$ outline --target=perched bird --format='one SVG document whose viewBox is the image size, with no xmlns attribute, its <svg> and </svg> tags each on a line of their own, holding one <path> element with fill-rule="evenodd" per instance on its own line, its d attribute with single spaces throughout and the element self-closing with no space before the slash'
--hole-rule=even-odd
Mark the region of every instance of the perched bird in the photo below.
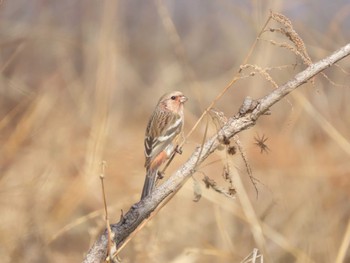
<svg viewBox="0 0 350 263">
<path fill-rule="evenodd" d="M 173 143 L 181 132 L 183 127 L 184 121 L 183 105 L 189 99 L 178 91 L 174 91 L 165 94 L 160 98 L 153 113 L 150 118 L 146 129 L 144 142 L 145 152 L 145 160 L 146 176 L 141 197 L 142 199 L 149 195 L 154 189 L 158 174 L 158 169 L 172 154 L 175 148 Z"/>
</svg>

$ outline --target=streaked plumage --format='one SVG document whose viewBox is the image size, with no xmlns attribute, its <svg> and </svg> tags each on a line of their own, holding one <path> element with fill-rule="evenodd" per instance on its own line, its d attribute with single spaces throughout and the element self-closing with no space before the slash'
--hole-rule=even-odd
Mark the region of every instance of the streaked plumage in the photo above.
<svg viewBox="0 0 350 263">
<path fill-rule="evenodd" d="M 183 110 L 183 104 L 188 100 L 180 91 L 176 91 L 165 94 L 161 97 L 149 121 L 146 129 L 144 145 L 145 147 L 145 162 L 146 172 L 147 172 L 141 198 L 142 199 L 152 192 L 156 182 L 158 169 L 164 162 L 168 158 L 169 158 L 174 149 L 173 142 L 175 138 L 179 135 L 182 130 L 184 121 Z"/>
</svg>

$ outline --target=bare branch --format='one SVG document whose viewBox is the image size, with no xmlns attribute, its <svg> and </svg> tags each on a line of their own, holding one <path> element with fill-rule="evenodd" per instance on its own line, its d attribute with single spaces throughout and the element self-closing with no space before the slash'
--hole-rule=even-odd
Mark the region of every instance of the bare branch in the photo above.
<svg viewBox="0 0 350 263">
<path fill-rule="evenodd" d="M 249 106 L 244 103 L 244 110 L 241 109 L 237 115 L 228 119 L 227 123 L 213 136 L 206 141 L 201 147 L 197 147 L 187 162 L 182 165 L 170 178 L 156 189 L 152 195 L 133 205 L 120 221 L 119 223 L 110 225 L 114 234 L 114 241 L 118 248 L 121 247 L 129 235 L 142 226 L 142 222 L 147 218 L 161 205 L 163 201 L 175 194 L 192 174 L 196 171 L 197 166 L 201 164 L 210 154 L 212 154 L 221 143 L 223 137 L 231 138 L 236 134 L 254 125 L 257 119 L 267 111 L 272 106 L 292 91 L 309 80 L 322 71 L 350 54 L 350 43 L 349 43 L 328 57 L 316 63 L 312 64 L 307 68 L 285 84 L 272 91 L 271 93 L 256 101 L 252 100 Z M 107 253 L 108 235 L 106 229 L 91 248 L 85 258 L 83 263 L 103 262 L 106 257 Z"/>
</svg>

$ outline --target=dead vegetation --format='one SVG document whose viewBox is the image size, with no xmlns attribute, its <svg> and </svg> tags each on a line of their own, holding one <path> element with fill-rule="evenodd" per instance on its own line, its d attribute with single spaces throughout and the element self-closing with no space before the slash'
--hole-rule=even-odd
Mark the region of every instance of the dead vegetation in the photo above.
<svg viewBox="0 0 350 263">
<path fill-rule="evenodd" d="M 245 96 L 257 98 L 286 81 L 297 72 L 345 44 L 348 38 L 349 14 L 345 15 L 346 3 L 323 21 L 322 32 L 309 21 L 320 22 L 317 12 L 327 8 L 327 0 L 307 10 L 309 20 L 302 16 L 289 16 L 293 23 L 286 17 L 257 6 L 245 7 L 225 2 L 206 4 L 193 2 L 177 6 L 164 1 L 156 1 L 151 5 L 121 1 L 98 6 L 94 3 L 63 1 L 56 5 L 33 1 L 29 15 L 24 1 L 1 2 L 1 15 L 0 158 L 0 234 L 0 255 L 3 262 L 25 261 L 30 262 L 79 262 L 105 225 L 99 177 L 101 160 L 106 160 L 105 184 L 110 222 L 117 222 L 120 217 L 120 209 L 127 210 L 138 198 L 143 184 L 143 142 L 144 128 L 156 98 L 166 90 L 180 89 L 191 99 L 186 112 L 186 131 L 188 137 L 181 156 L 177 156 L 169 168 L 169 173 L 185 160 L 197 145 L 201 144 L 206 122 L 201 122 L 192 130 L 200 116 L 210 104 L 228 116 L 235 115 Z M 272 115 L 263 117 L 253 129 L 241 134 L 239 139 L 257 182 L 258 198 L 247 172 L 247 163 L 241 156 L 235 142 L 227 143 L 225 151 L 219 151 L 203 164 L 195 177 L 201 188 L 201 199 L 193 202 L 193 186 L 188 182 L 156 217 L 126 245 L 119 255 L 126 262 L 260 262 L 262 245 L 269 255 L 262 255 L 277 262 L 340 262 L 348 258 L 350 165 L 348 161 L 350 152 L 349 135 L 350 120 L 349 95 L 349 64 L 347 59 L 290 96 L 272 109 Z M 216 132 L 218 124 L 210 120 L 207 133 Z M 267 25 L 260 33 L 254 29 L 270 16 Z M 206 178 L 206 185 L 223 191 L 223 195 L 205 188 L 202 178 Z M 260 21 L 257 16 L 239 16 L 259 11 L 265 15 Z M 269 149 L 268 154 L 261 154 L 262 149 Z M 225 194 L 239 199 L 226 198 Z"/>
</svg>

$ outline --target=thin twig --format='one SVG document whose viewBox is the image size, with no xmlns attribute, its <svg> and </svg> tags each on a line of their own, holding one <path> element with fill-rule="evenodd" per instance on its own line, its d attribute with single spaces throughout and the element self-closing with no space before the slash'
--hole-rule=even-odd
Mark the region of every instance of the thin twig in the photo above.
<svg viewBox="0 0 350 263">
<path fill-rule="evenodd" d="M 240 79 L 241 69 L 239 69 L 239 70 L 234 76 L 230 82 L 227 85 L 214 99 L 209 105 L 199 118 L 197 121 L 188 133 L 186 137 L 186 139 L 188 139 L 197 127 L 202 120 L 205 115 L 209 113 L 210 110 L 214 107 L 217 102 L 233 85 L 236 81 Z M 269 16 L 259 33 L 254 42 L 250 48 L 247 55 L 243 61 L 242 64 L 247 64 L 247 63 L 251 56 L 260 38 L 269 22 L 271 18 L 271 16 Z M 183 146 L 184 142 L 179 146 Z"/>
<path fill-rule="evenodd" d="M 108 235 L 107 254 L 107 255 L 112 262 L 118 262 L 114 260 L 114 258 L 117 258 L 113 256 L 115 249 L 116 251 L 113 240 L 114 238 L 114 234 L 111 229 L 110 225 L 109 220 L 107 205 L 105 189 L 104 184 L 105 175 L 106 161 L 102 161 L 101 164 L 101 172 L 100 176 L 102 191 L 104 206 L 105 215 L 106 227 Z"/>
</svg>

